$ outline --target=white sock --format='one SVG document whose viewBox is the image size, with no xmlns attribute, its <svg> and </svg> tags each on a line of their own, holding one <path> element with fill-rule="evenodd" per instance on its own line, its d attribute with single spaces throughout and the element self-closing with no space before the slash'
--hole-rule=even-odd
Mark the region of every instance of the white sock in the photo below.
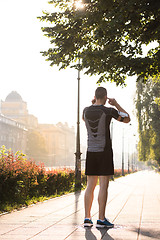
<svg viewBox="0 0 160 240">
<path fill-rule="evenodd" d="M 103 222 L 106 220 L 104 219 L 105 220 L 98 219 Z"/>
</svg>

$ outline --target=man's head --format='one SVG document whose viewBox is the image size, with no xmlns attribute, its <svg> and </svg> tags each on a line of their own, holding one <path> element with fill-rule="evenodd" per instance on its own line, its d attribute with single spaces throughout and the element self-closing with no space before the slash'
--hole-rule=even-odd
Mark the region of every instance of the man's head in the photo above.
<svg viewBox="0 0 160 240">
<path fill-rule="evenodd" d="M 96 99 L 103 99 L 106 95 L 107 97 L 107 90 L 106 89 L 102 87 L 98 87 L 95 92 L 95 95 Z"/>
<path fill-rule="evenodd" d="M 106 89 L 102 87 L 98 87 L 95 92 L 95 100 L 98 100 L 102 102 L 102 104 L 105 104 L 107 99 L 107 90 Z"/>
</svg>

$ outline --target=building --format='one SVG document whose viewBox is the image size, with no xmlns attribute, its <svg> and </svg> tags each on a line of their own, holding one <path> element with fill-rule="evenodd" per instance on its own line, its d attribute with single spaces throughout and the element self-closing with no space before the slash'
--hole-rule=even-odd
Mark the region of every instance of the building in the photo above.
<svg viewBox="0 0 160 240">
<path fill-rule="evenodd" d="M 16 91 L 12 91 L 6 98 L 5 101 L 1 101 L 1 112 L 3 115 L 1 122 L 1 131 L 3 131 L 3 135 L 1 137 L 0 145 L 6 145 L 7 148 L 17 149 L 19 150 L 23 149 L 23 152 L 28 154 L 27 156 L 34 159 L 37 162 L 43 162 L 47 166 L 74 166 L 75 158 L 74 154 L 75 152 L 75 134 L 74 127 L 69 127 L 67 123 L 63 124 L 62 123 L 54 124 L 39 124 L 38 119 L 34 116 L 28 113 L 27 103 L 23 101 L 22 97 Z M 23 147 L 20 145 L 21 137 Z M 16 127 L 13 131 L 13 126 Z M 17 148 L 19 144 L 19 149 Z"/>
<path fill-rule="evenodd" d="M 4 116 L 5 115 L 0 114 L 0 147 L 3 145 L 5 145 L 7 149 L 10 149 L 10 147 L 15 154 L 18 151 L 22 151 L 24 154 L 26 149 L 27 134 L 27 130 L 24 125 Z"/>
<path fill-rule="evenodd" d="M 75 152 L 75 134 L 74 127 L 69 127 L 67 123 L 63 124 L 59 123 L 55 125 L 53 124 L 39 124 L 38 129 L 38 130 L 44 138 L 45 139 L 45 143 L 47 150 L 48 156 L 47 165 L 50 166 L 74 166 L 75 158 L 74 154 Z"/>
<path fill-rule="evenodd" d="M 5 116 L 16 121 L 25 125 L 26 127 L 30 129 L 35 128 L 38 126 L 38 119 L 34 116 L 28 113 L 27 104 L 27 103 L 23 101 L 22 97 L 16 91 L 12 91 L 6 98 L 5 101 L 1 101 L 1 113 Z"/>
</svg>

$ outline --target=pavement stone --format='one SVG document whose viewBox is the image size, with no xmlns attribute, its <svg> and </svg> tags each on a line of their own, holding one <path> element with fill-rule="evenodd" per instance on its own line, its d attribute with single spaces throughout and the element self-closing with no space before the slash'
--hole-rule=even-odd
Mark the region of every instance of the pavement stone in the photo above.
<svg viewBox="0 0 160 240">
<path fill-rule="evenodd" d="M 92 218 L 94 225 L 92 228 L 83 228 L 84 210 L 84 191 L 73 193 L 46 201 L 11 213 L 0 216 L 0 240 L 30 240 L 28 239 L 37 240 L 88 240 L 143 240 L 160 239 L 160 174 L 150 171 L 143 171 L 125 176 L 110 182 L 109 190 L 108 203 L 106 209 L 106 217 L 115 224 L 115 227 L 111 229 L 97 229 L 95 225 L 98 215 L 98 204 L 97 202 L 99 186 L 96 187 L 94 195 L 95 196 L 92 208 Z"/>
</svg>

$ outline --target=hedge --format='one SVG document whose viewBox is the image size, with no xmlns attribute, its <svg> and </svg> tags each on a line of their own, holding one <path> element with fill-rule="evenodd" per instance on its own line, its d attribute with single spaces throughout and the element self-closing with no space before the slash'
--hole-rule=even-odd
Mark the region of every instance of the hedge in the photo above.
<svg viewBox="0 0 160 240">
<path fill-rule="evenodd" d="M 11 150 L 7 150 L 3 145 L 0 152 L 0 205 L 6 202 L 9 203 L 17 202 L 18 203 L 25 203 L 26 200 L 35 197 L 56 195 L 61 194 L 65 192 L 69 192 L 74 190 L 75 174 L 73 170 L 69 169 L 55 169 L 51 171 L 47 171 L 42 163 L 37 165 L 33 160 L 28 160 L 24 154 L 18 151 L 15 155 Z M 82 174 L 82 184 L 86 184 L 86 179 L 84 174 Z"/>
<path fill-rule="evenodd" d="M 70 169 L 58 169 L 46 170 L 46 169 L 43 163 L 37 164 L 32 160 L 27 159 L 26 155 L 20 152 L 13 154 L 12 150 L 7 150 L 3 145 L 0 150 L 0 210 L 4 211 L 6 205 L 15 205 L 24 204 L 26 205 L 28 200 L 36 198 L 40 198 L 41 196 L 46 197 L 61 195 L 64 193 L 74 191 L 75 177 L 75 172 Z M 82 185 L 86 186 L 86 177 L 83 171 L 82 174 Z M 115 170 L 115 178 L 121 176 L 121 170 Z M 125 170 L 125 174 L 128 172 Z"/>
</svg>

